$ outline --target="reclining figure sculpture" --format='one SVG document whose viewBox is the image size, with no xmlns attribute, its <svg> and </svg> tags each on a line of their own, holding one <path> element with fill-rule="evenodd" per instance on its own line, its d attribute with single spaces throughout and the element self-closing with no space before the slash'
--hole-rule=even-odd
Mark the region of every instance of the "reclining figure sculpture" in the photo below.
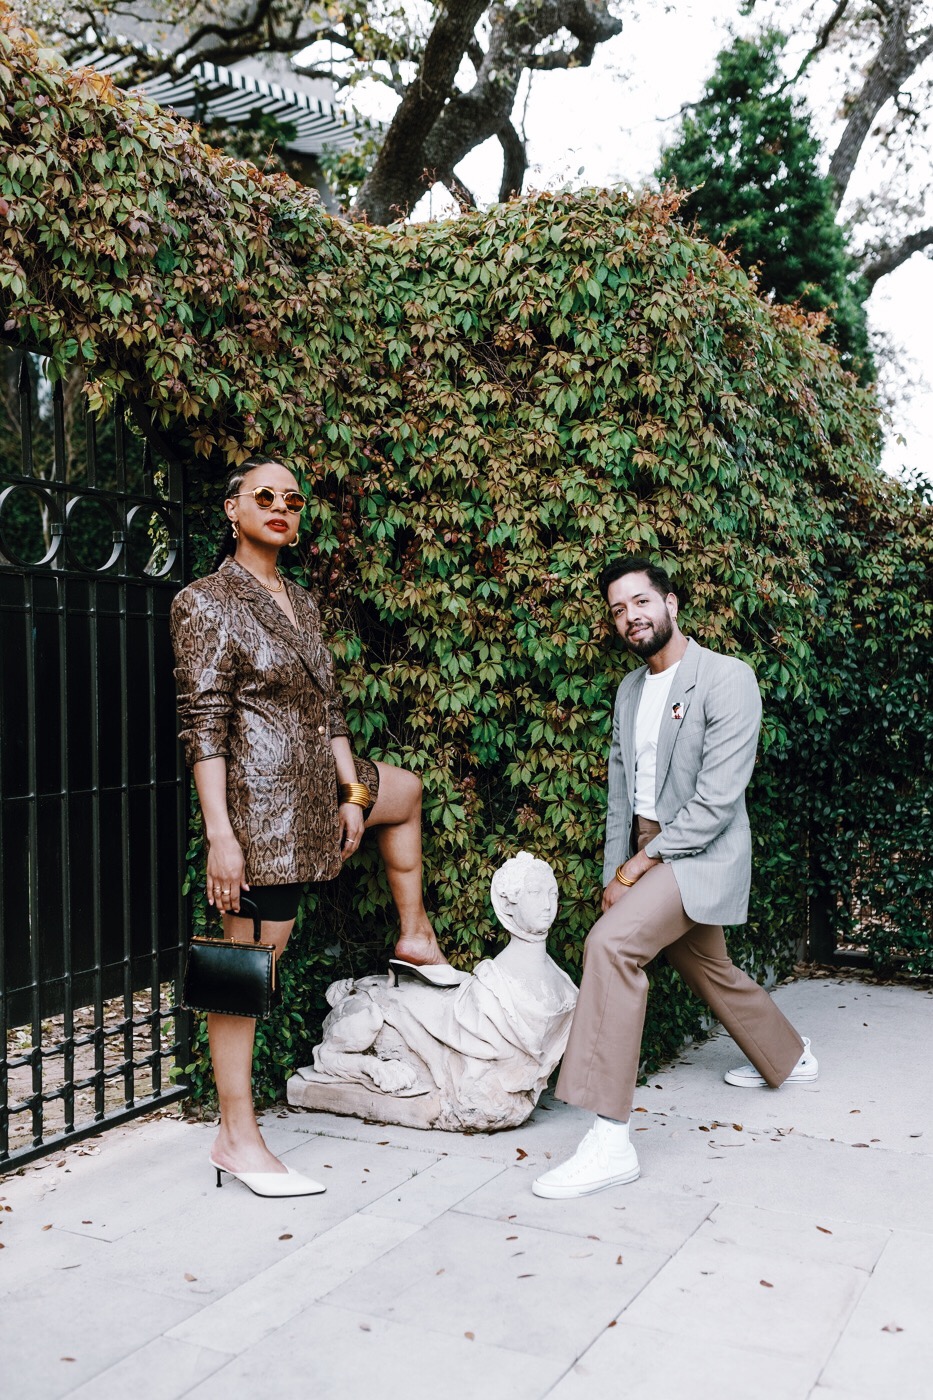
<svg viewBox="0 0 933 1400">
<path fill-rule="evenodd" d="M 295 1105 L 363 1117 L 377 1122 L 454 1131 L 494 1131 L 517 1126 L 528 1118 L 565 1048 L 577 993 L 574 983 L 547 955 L 546 938 L 557 911 L 557 885 L 550 865 L 524 851 L 497 869 L 490 886 L 494 913 L 511 936 L 508 946 L 492 959 L 484 959 L 454 988 L 438 989 L 407 980 L 393 987 L 380 975 L 334 982 L 325 994 L 332 1009 L 324 1021 L 322 1042 L 313 1050 L 313 1067 L 302 1069 L 288 1082 L 288 1100 Z"/>
</svg>

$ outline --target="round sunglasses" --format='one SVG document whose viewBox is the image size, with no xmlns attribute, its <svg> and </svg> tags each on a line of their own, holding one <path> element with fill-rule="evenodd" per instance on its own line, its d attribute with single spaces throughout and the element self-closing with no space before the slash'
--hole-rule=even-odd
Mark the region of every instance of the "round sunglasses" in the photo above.
<svg viewBox="0 0 933 1400">
<path fill-rule="evenodd" d="M 277 497 L 281 496 L 285 509 L 291 513 L 300 513 L 306 506 L 306 496 L 295 490 L 277 491 L 267 486 L 258 486 L 252 490 L 235 493 L 235 496 L 251 496 L 261 510 L 270 510 L 274 505 Z"/>
</svg>

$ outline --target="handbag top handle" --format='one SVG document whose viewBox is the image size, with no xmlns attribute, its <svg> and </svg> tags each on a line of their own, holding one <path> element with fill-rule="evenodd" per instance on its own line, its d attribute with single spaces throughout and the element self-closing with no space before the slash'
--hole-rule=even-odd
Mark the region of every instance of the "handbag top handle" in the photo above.
<svg viewBox="0 0 933 1400">
<path fill-rule="evenodd" d="M 253 924 L 253 941 L 258 945 L 261 941 L 261 917 L 257 906 L 254 901 L 241 894 L 240 900 L 241 910 L 247 905 L 251 913 L 247 913 L 247 916 L 252 918 Z"/>
<path fill-rule="evenodd" d="M 241 894 L 240 900 L 241 912 L 245 904 L 252 911 L 251 915 L 253 922 L 253 939 L 256 944 L 260 943 L 261 939 L 261 917 L 257 906 L 254 901 Z"/>
</svg>

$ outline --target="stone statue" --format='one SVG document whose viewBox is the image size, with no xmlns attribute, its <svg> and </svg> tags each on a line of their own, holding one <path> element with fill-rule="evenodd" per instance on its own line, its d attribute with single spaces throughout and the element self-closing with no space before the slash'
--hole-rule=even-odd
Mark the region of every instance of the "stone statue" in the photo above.
<svg viewBox="0 0 933 1400">
<path fill-rule="evenodd" d="M 324 1021 L 323 1040 L 313 1051 L 313 1066 L 300 1070 L 288 1082 L 288 1101 L 293 1105 L 362 1117 L 378 1122 L 455 1131 L 494 1131 L 519 1125 L 528 1118 L 565 1048 L 578 990 L 546 953 L 546 937 L 557 911 L 557 885 L 550 865 L 524 851 L 501 866 L 490 884 L 495 914 L 511 935 L 508 946 L 493 958 L 484 960 L 454 988 L 440 989 L 405 980 L 395 987 L 379 976 L 333 982 L 326 995 L 332 1009 Z"/>
</svg>

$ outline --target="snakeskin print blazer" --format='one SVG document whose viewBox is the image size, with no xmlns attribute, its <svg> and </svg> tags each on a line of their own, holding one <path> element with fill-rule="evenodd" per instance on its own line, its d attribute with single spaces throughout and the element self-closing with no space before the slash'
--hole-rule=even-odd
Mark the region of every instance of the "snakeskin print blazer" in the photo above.
<svg viewBox="0 0 933 1400">
<path fill-rule="evenodd" d="M 227 806 L 233 830 L 244 852 L 247 882 L 268 885 L 334 878 L 341 867 L 335 766 L 330 739 L 347 733 L 341 700 L 335 686 L 333 660 L 323 640 L 318 609 L 309 592 L 287 579 L 286 585 L 298 624 L 296 629 L 267 591 L 230 556 L 217 571 L 183 588 L 172 602 L 171 619 L 181 732 L 189 765 L 213 756 L 224 756 L 227 767 Z M 363 782 L 372 774 L 360 772 Z"/>
</svg>

